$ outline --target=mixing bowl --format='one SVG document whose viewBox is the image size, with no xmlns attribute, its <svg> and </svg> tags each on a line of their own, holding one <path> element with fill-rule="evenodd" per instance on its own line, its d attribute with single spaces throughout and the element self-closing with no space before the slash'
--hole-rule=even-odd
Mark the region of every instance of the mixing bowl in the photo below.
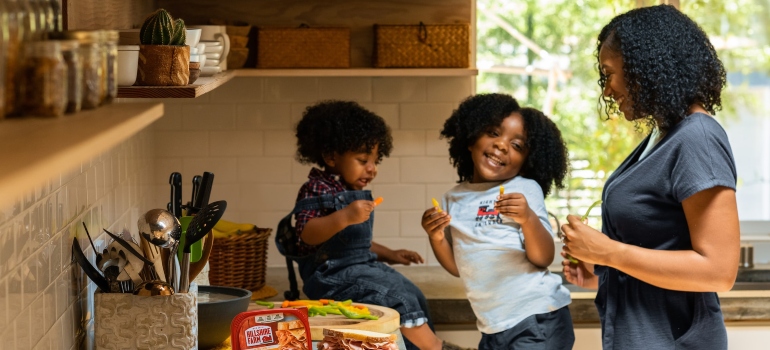
<svg viewBox="0 0 770 350">
<path fill-rule="evenodd" d="M 202 285 L 198 287 L 198 333 L 199 349 L 207 349 L 215 347 L 225 341 L 230 335 L 230 326 L 232 321 L 239 313 L 247 311 L 252 293 L 248 290 L 239 288 L 230 287 Z"/>
</svg>

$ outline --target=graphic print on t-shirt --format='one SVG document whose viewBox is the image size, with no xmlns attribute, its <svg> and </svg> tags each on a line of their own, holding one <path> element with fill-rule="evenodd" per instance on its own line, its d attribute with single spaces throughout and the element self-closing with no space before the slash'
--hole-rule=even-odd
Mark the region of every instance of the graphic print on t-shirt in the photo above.
<svg viewBox="0 0 770 350">
<path fill-rule="evenodd" d="M 494 224 L 498 224 L 502 223 L 502 219 L 498 211 L 494 207 L 494 200 L 483 200 L 479 203 L 479 207 L 477 212 L 475 222 L 476 220 L 475 227 L 480 227 Z"/>
</svg>

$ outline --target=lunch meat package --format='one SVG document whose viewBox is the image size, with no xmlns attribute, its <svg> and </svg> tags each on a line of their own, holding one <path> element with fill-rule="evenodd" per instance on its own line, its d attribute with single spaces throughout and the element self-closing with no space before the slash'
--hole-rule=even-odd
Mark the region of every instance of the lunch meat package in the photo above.
<svg viewBox="0 0 770 350">
<path fill-rule="evenodd" d="M 233 350 L 275 349 L 280 350 L 308 350 L 312 349 L 311 335 L 308 320 L 308 308 L 280 308 L 249 311 L 238 314 L 231 323 L 231 342 Z"/>
</svg>

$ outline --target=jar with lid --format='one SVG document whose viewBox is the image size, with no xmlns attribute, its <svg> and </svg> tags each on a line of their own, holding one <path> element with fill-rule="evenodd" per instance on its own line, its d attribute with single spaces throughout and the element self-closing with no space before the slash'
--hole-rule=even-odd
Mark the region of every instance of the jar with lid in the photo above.
<svg viewBox="0 0 770 350">
<path fill-rule="evenodd" d="M 4 1 L 0 1 L 0 119 L 4 118 L 5 114 L 5 93 L 6 83 L 5 85 L 6 64 L 8 49 L 8 14 L 5 8 Z"/>
<path fill-rule="evenodd" d="M 104 62 L 103 67 L 105 68 L 106 94 L 104 102 L 109 103 L 113 101 L 117 96 L 118 88 L 117 79 L 118 69 L 117 60 L 118 50 L 117 46 L 119 38 L 119 32 L 115 30 L 102 30 L 102 39 L 103 58 Z"/>
<path fill-rule="evenodd" d="M 99 40 L 100 34 L 96 31 L 84 31 L 67 31 L 51 33 L 50 37 L 55 39 L 76 40 L 79 45 L 79 57 L 82 69 L 82 81 L 81 85 L 82 91 L 81 95 L 82 99 L 81 107 L 83 110 L 92 109 L 98 107 L 102 100 L 102 82 L 105 78 L 104 71 L 102 65 L 102 51 L 100 48 Z"/>
<path fill-rule="evenodd" d="M 62 56 L 60 43 L 56 41 L 39 41 L 25 43 L 25 59 L 23 63 L 22 106 L 24 114 L 39 116 L 59 116 L 63 115 L 67 106 L 67 68 Z"/>
<path fill-rule="evenodd" d="M 62 56 L 67 67 L 67 82 L 68 90 L 66 113 L 76 113 L 81 110 L 82 100 L 82 84 L 83 80 L 82 67 L 80 56 L 79 43 L 74 40 L 64 40 L 59 41 L 61 48 Z"/>
<path fill-rule="evenodd" d="M 20 68 L 22 51 L 21 50 L 21 44 L 24 39 L 24 19 L 25 15 L 19 3 L 15 0 L 4 1 L 4 9 L 7 16 L 8 41 L 4 51 L 6 56 L 6 61 L 4 81 L 5 88 L 4 95 L 5 116 L 17 113 L 19 109 L 18 97 L 20 93 L 20 88 L 21 72 Z"/>
</svg>

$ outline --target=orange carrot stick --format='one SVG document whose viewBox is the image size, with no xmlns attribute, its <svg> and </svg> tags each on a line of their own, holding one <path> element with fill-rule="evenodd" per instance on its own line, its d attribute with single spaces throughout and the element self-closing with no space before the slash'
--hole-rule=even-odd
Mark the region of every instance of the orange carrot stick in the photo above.
<svg viewBox="0 0 770 350">
<path fill-rule="evenodd" d="M 383 199 L 383 197 L 377 197 L 377 198 L 373 200 L 375 206 L 377 206 L 382 203 Z"/>
</svg>

